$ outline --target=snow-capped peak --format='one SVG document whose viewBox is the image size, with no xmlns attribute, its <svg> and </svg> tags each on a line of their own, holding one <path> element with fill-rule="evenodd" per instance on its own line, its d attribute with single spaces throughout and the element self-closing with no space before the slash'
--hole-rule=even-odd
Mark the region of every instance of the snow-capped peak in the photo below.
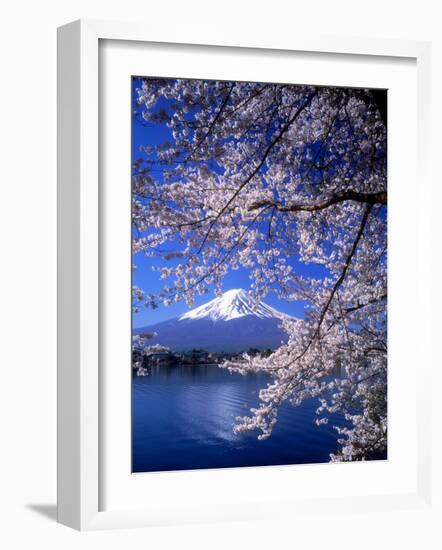
<svg viewBox="0 0 442 550">
<path fill-rule="evenodd" d="M 225 292 L 219 297 L 180 316 L 178 320 L 193 319 L 209 319 L 213 321 L 226 321 L 247 316 L 255 316 L 261 318 L 277 318 L 279 319 L 288 318 L 289 316 L 280 312 L 261 301 L 257 305 L 246 290 L 240 289 L 232 289 Z"/>
</svg>

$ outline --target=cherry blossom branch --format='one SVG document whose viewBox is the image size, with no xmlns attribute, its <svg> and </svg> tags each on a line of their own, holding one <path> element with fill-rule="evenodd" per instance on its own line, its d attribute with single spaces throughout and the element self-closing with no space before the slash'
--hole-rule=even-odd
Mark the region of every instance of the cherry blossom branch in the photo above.
<svg viewBox="0 0 442 550">
<path fill-rule="evenodd" d="M 198 150 L 209 135 L 216 124 L 220 116 L 228 102 L 235 86 L 235 82 L 231 84 L 228 92 L 225 97 L 223 102 L 220 107 L 213 119 L 210 123 L 207 130 L 203 136 L 193 148 L 188 155 L 184 162 L 187 162 L 195 153 Z"/>
<path fill-rule="evenodd" d="M 373 205 L 369 204 L 365 209 L 357 234 L 350 251 L 344 264 L 342 272 L 340 276 L 335 283 L 333 287 L 329 297 L 320 315 L 318 325 L 315 334 L 319 334 L 319 331 L 328 309 L 333 299 L 335 294 L 345 278 L 351 263 L 353 257 L 356 251 L 365 229 L 368 219 L 370 213 Z"/>
<path fill-rule="evenodd" d="M 230 198 L 214 219 L 210 224 L 208 230 L 201 243 L 198 253 L 201 251 L 205 244 L 214 225 L 236 198 L 242 190 L 252 179 L 259 171 L 264 164 L 270 152 L 273 148 L 282 138 L 289 128 L 306 108 L 307 108 L 317 93 L 316 90 L 310 94 L 302 106 L 298 108 L 294 115 L 290 118 L 279 133 L 271 142 L 265 150 L 263 155 L 260 161 L 253 171 L 249 174 Z"/>
<path fill-rule="evenodd" d="M 267 206 L 272 207 L 281 212 L 299 212 L 303 211 L 308 212 L 312 212 L 322 210 L 339 203 L 349 201 L 353 201 L 367 204 L 372 206 L 377 204 L 386 205 L 387 203 L 387 192 L 383 192 L 365 193 L 352 190 L 347 190 L 339 192 L 324 200 L 309 204 L 289 204 L 283 205 L 274 201 L 270 201 L 266 200 L 257 202 L 249 206 L 249 210 L 253 210 Z"/>
</svg>

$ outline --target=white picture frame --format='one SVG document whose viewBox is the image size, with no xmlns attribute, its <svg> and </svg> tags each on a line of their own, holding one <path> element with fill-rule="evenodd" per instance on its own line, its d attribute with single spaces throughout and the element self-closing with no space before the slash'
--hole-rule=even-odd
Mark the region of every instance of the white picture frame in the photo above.
<svg viewBox="0 0 442 550">
<path fill-rule="evenodd" d="M 60 28 L 58 32 L 58 274 L 58 522 L 80 530 L 144 526 L 201 520 L 260 517 L 262 502 L 257 501 L 255 510 L 245 510 L 243 515 L 234 507 L 229 515 L 218 511 L 207 513 L 207 503 L 194 504 L 191 515 L 185 512 L 167 515 L 160 510 L 154 514 L 151 508 L 128 508 L 123 504 L 103 512 L 100 500 L 102 478 L 100 412 L 100 338 L 101 334 L 100 303 L 103 297 L 100 289 L 101 243 L 99 216 L 102 208 L 99 183 L 100 130 L 99 125 L 99 49 L 101 40 L 135 42 L 227 47 L 243 51 L 247 48 L 305 52 L 338 56 L 375 56 L 381 58 L 410 58 L 416 63 L 417 79 L 417 161 L 420 181 L 419 196 L 422 206 L 419 211 L 419 265 L 417 286 L 419 306 L 428 313 L 431 308 L 430 231 L 432 187 L 428 172 L 430 101 L 429 93 L 430 70 L 430 43 L 335 37 L 311 39 L 299 34 L 268 44 L 265 37 L 206 37 L 203 30 L 198 36 L 187 36 L 185 29 L 170 36 L 161 30 L 140 25 L 114 22 L 76 21 Z M 338 498 L 342 513 L 356 504 L 362 509 L 425 506 L 431 499 L 430 438 L 429 422 L 430 404 L 425 388 L 430 386 L 431 362 L 431 327 L 427 326 L 431 315 L 423 315 L 420 333 L 427 346 L 427 360 L 422 359 L 421 374 L 416 385 L 417 419 L 416 489 L 407 494 L 397 492 Z M 298 511 L 328 509 L 331 500 L 319 497 L 300 501 L 286 501 L 275 513 L 283 516 Z M 194 515 L 199 506 L 201 515 Z"/>
</svg>

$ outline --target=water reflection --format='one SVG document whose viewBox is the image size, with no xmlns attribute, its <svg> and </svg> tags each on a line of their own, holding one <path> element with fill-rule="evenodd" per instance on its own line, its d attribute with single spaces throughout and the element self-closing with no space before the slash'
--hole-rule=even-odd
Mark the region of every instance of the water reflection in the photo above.
<svg viewBox="0 0 442 550">
<path fill-rule="evenodd" d="M 135 377 L 133 381 L 132 408 L 133 440 L 133 472 L 284 464 L 328 462 L 330 453 L 336 451 L 338 435 L 332 427 L 332 423 L 342 425 L 342 419 L 336 416 L 328 425 L 318 427 L 314 422 L 318 402 L 312 399 L 295 408 L 286 403 L 281 409 L 278 422 L 271 438 L 265 441 L 257 441 L 257 433 L 233 434 L 234 417 L 247 414 L 249 409 L 258 404 L 258 392 L 269 380 L 264 374 L 256 374 L 244 376 L 231 373 L 214 365 L 178 365 L 169 367 L 153 367 L 148 377 Z"/>
</svg>

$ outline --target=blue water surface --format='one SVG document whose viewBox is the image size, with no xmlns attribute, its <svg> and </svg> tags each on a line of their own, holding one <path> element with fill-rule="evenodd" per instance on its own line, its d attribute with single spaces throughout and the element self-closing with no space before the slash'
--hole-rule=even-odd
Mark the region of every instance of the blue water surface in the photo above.
<svg viewBox="0 0 442 550">
<path fill-rule="evenodd" d="M 134 377 L 132 396 L 132 444 L 133 472 L 141 472 L 211 468 L 316 463 L 329 462 L 329 454 L 338 450 L 338 435 L 333 425 L 343 425 L 345 421 L 338 415 L 332 416 L 327 425 L 316 426 L 315 421 L 315 411 L 319 404 L 317 398 L 306 401 L 300 406 L 294 407 L 287 403 L 282 406 L 272 436 L 263 442 L 257 439 L 258 432 L 234 434 L 233 428 L 235 416 L 247 414 L 250 407 L 258 405 L 258 392 L 270 379 L 265 375 L 248 375 L 232 374 L 216 365 L 178 365 L 180 366 L 152 368 L 147 377 Z"/>
</svg>

